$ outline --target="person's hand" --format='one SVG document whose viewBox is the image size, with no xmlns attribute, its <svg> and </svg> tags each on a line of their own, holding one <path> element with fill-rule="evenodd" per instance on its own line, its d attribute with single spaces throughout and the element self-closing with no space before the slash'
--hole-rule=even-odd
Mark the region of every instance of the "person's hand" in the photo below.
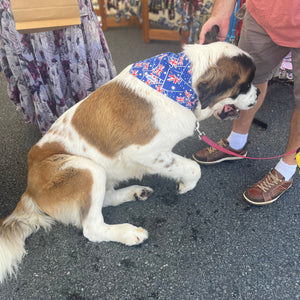
<svg viewBox="0 0 300 300">
<path fill-rule="evenodd" d="M 199 44 L 203 44 L 205 40 L 205 34 L 211 30 L 214 25 L 218 25 L 219 27 L 219 32 L 217 36 L 217 39 L 221 41 L 225 41 L 228 33 L 230 18 L 226 18 L 226 19 L 212 16 L 212 17 L 209 18 L 206 23 L 202 26 L 199 38 Z"/>
</svg>

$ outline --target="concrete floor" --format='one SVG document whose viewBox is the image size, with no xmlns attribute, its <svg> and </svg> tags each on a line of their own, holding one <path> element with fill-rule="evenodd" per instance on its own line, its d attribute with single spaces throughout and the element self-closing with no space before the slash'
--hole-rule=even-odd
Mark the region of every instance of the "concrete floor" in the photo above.
<svg viewBox="0 0 300 300">
<path fill-rule="evenodd" d="M 105 299 L 109 300 L 176 299 L 182 300 L 211 299 L 289 299 L 300 299 L 300 229 L 299 174 L 297 174 L 292 188 L 274 204 L 264 207 L 254 207 L 247 204 L 241 196 L 244 190 L 266 174 L 278 160 L 242 161 L 202 167 L 202 177 L 195 190 L 183 195 L 176 195 L 175 183 L 158 177 L 145 177 L 141 183 L 151 186 L 155 191 L 146 202 L 127 203 L 115 208 L 104 208 L 103 213 L 107 223 L 129 222 L 146 228 L 149 232 L 149 239 L 142 245 L 135 247 L 127 247 L 113 242 L 96 244 L 84 238 L 81 231 L 71 226 L 55 225 L 49 233 L 41 230 L 29 237 L 26 242 L 27 255 L 23 259 L 16 277 L 9 280 L 0 287 L 0 299 Z M 37 127 L 24 122 L 22 114 L 16 110 L 7 97 L 5 80 L 2 73 L 0 80 L 0 137 L 1 141 L 0 206 L 0 219 L 12 211 L 25 189 L 27 168 L 26 159 L 27 152 L 40 137 Z M 289 121 L 294 105 L 292 86 L 281 83 L 274 83 L 269 88 L 267 99 L 256 117 L 268 123 L 267 131 L 254 125 L 250 133 L 249 155 L 256 157 L 272 156 L 284 153 L 288 135 Z M 180 44 L 173 42 L 153 42 L 147 45 L 142 42 L 142 32 L 136 28 L 108 29 L 105 34 L 118 71 L 134 61 L 166 51 L 180 52 Z M 222 122 L 212 118 L 201 123 L 202 128 L 210 138 L 216 141 L 230 133 L 231 122 Z M 174 151 L 189 158 L 193 152 L 207 146 L 195 136 L 178 143 Z"/>
</svg>

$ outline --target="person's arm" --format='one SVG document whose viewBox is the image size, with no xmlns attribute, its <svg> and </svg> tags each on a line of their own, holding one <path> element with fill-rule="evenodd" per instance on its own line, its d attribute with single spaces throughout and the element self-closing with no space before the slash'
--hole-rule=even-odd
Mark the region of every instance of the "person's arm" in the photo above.
<svg viewBox="0 0 300 300">
<path fill-rule="evenodd" d="M 214 25 L 218 25 L 220 30 L 218 35 L 217 38 L 222 41 L 225 41 L 226 38 L 228 33 L 229 26 L 230 20 L 236 1 L 237 0 L 215 0 L 212 15 L 202 27 L 200 34 L 199 41 L 200 44 L 203 44 L 205 37 L 206 32 L 210 31 L 213 26 Z"/>
</svg>

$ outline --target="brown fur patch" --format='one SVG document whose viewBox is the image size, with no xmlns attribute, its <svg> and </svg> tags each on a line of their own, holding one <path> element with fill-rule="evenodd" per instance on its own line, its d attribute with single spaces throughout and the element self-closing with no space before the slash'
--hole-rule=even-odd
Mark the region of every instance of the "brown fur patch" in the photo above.
<svg viewBox="0 0 300 300">
<path fill-rule="evenodd" d="M 52 142 L 54 143 L 46 143 L 41 147 L 37 146 L 39 145 L 34 145 L 31 149 L 28 154 L 28 167 L 30 168 L 32 163 L 37 163 L 53 155 L 58 154 L 68 154 L 65 149 L 61 144 L 57 142 Z"/>
<path fill-rule="evenodd" d="M 114 82 L 110 82 L 97 90 L 88 97 L 77 109 L 72 119 L 72 124 L 81 137 L 82 137 L 91 145 L 95 147 L 106 156 L 112 157 L 122 149 L 133 144 L 140 145 L 146 145 L 155 136 L 158 131 L 153 122 L 153 110 L 152 106 L 136 94 L 120 84 Z"/>
<path fill-rule="evenodd" d="M 240 57 L 234 57 L 232 58 L 224 56 L 219 59 L 215 66 L 213 66 L 207 70 L 199 80 L 197 86 L 199 97 L 202 107 L 213 106 L 218 102 L 224 99 L 229 97 L 236 96 L 239 92 L 239 85 L 242 83 L 247 82 L 250 75 L 251 71 L 253 71 L 251 64 L 252 60 L 244 55 L 246 62 L 249 66 L 244 63 L 242 59 L 237 59 Z"/>
<path fill-rule="evenodd" d="M 81 221 L 85 218 L 89 210 L 91 203 L 91 193 L 93 182 L 93 178 L 89 170 L 77 169 L 71 167 L 63 168 L 64 164 L 73 158 L 64 149 L 59 143 L 47 143 L 41 147 L 35 145 L 28 154 L 28 164 L 29 168 L 28 175 L 28 183 L 26 192 L 40 208 L 43 211 L 50 216 L 63 222 L 70 221 L 70 216 L 80 216 Z M 73 220 L 75 224 L 79 220 Z"/>
</svg>

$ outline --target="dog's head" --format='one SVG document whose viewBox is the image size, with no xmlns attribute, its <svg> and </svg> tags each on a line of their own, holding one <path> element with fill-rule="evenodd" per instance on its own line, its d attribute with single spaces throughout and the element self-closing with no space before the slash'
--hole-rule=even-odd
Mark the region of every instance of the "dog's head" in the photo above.
<svg viewBox="0 0 300 300">
<path fill-rule="evenodd" d="M 199 99 L 199 103 L 195 111 L 196 116 L 198 120 L 202 120 L 214 114 L 217 118 L 224 119 L 231 118 L 231 119 L 239 117 L 239 110 L 246 110 L 252 107 L 256 104 L 259 91 L 252 83 L 255 72 L 255 66 L 251 56 L 234 45 L 224 42 L 218 42 L 205 45 L 186 45 L 184 50 L 192 65 L 192 71 L 193 89 L 197 92 Z"/>
</svg>

